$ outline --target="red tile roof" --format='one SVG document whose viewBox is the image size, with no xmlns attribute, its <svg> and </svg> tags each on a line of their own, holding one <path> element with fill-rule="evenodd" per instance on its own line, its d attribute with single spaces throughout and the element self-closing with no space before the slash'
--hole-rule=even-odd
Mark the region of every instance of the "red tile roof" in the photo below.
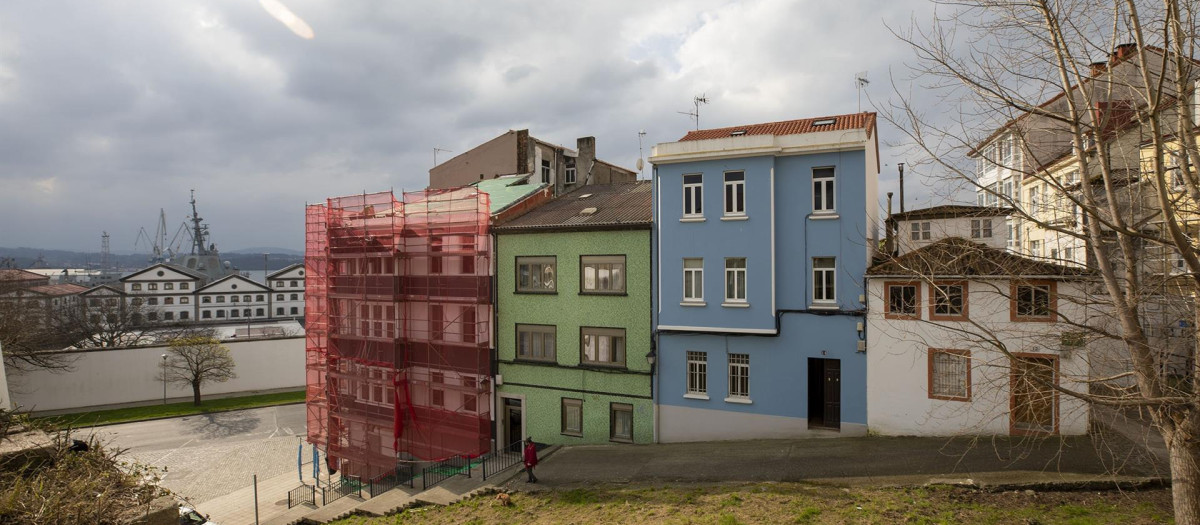
<svg viewBox="0 0 1200 525">
<path fill-rule="evenodd" d="M 36 286 L 28 289 L 30 291 L 50 296 L 58 296 L 75 295 L 89 290 L 86 287 L 74 284 L 65 283 L 63 284 L 55 284 Z"/>
<path fill-rule="evenodd" d="M 36 281 L 38 280 L 49 281 L 49 277 L 25 270 L 17 269 L 0 269 L 0 281 Z"/>
<path fill-rule="evenodd" d="M 869 135 L 873 134 L 876 123 L 876 113 L 872 112 L 857 113 L 757 124 L 700 130 L 688 132 L 680 141 L 704 140 L 731 137 L 733 132 L 744 131 L 738 135 L 787 135 L 831 131 L 836 131 L 858 129 L 865 129 Z M 834 123 L 816 126 L 814 122 L 833 119 Z"/>
</svg>

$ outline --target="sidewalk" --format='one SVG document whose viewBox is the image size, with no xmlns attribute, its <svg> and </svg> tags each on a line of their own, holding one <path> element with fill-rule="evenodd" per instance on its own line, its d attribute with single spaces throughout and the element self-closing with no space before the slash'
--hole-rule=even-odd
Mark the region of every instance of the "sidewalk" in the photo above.
<svg viewBox="0 0 1200 525">
<path fill-rule="evenodd" d="M 250 525 L 255 524 L 254 487 L 250 486 L 208 501 L 197 503 L 195 507 L 198 512 L 209 516 L 211 521 L 224 525 Z M 285 474 L 258 480 L 258 515 L 260 524 L 289 512 L 287 501 L 288 492 L 300 485 L 297 471 L 293 470 Z M 303 464 L 304 480 L 306 484 L 313 485 L 311 460 Z M 328 474 L 323 464 L 321 468 L 322 486 L 325 482 Z M 297 511 L 302 508 L 312 513 L 315 507 L 299 506 L 290 510 Z M 318 489 L 316 499 L 320 502 L 320 490 Z"/>
</svg>

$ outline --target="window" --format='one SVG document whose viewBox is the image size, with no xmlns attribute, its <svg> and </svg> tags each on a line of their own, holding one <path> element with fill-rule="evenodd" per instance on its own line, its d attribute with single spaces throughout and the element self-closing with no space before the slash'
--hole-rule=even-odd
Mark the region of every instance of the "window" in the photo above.
<svg viewBox="0 0 1200 525">
<path fill-rule="evenodd" d="M 248 303 L 252 301 L 250 295 L 246 295 L 244 296 L 243 297 L 243 302 L 247 302 Z"/>
<path fill-rule="evenodd" d="M 813 262 L 813 303 L 832 303 L 836 302 L 836 291 L 835 287 L 836 277 L 836 262 L 834 257 L 814 257 Z"/>
<path fill-rule="evenodd" d="M 625 273 L 625 256 L 581 256 L 581 293 L 595 293 L 599 294 L 606 293 L 620 294 L 626 292 Z"/>
<path fill-rule="evenodd" d="M 610 440 L 620 442 L 633 442 L 633 406 L 628 404 L 616 403 L 610 403 Z"/>
<path fill-rule="evenodd" d="M 202 312 L 202 317 L 203 319 L 207 319 L 211 318 L 211 316 L 212 312 L 207 310 L 206 310 Z"/>
<path fill-rule="evenodd" d="M 276 294 L 275 300 L 279 301 L 283 301 L 285 296 L 283 295 L 285 294 Z"/>
<path fill-rule="evenodd" d="M 430 340 L 437 341 L 443 340 L 444 336 L 445 324 L 443 312 L 443 306 L 439 304 L 429 305 L 429 336 Z M 363 306 L 364 310 L 363 318 L 367 317 L 366 310 L 366 306 Z M 363 325 L 366 325 L 365 320 Z"/>
<path fill-rule="evenodd" d="M 1029 213 L 1038 213 L 1040 210 L 1041 200 L 1040 191 L 1039 193 L 1040 187 L 1034 186 L 1028 189 Z"/>
<path fill-rule="evenodd" d="M 576 158 L 572 157 L 566 157 L 565 164 L 564 184 L 572 184 L 576 183 Z"/>
<path fill-rule="evenodd" d="M 174 284 L 172 283 L 164 283 L 163 288 L 165 290 L 173 290 L 174 288 Z"/>
<path fill-rule="evenodd" d="M 189 283 L 185 283 L 180 283 L 179 288 L 181 290 L 188 290 L 189 288 Z"/>
<path fill-rule="evenodd" d="M 727 258 L 725 261 L 725 279 L 726 283 L 725 302 L 730 303 L 742 303 L 746 302 L 746 271 L 747 267 L 745 258 Z"/>
<path fill-rule="evenodd" d="M 202 304 L 211 304 L 212 300 L 212 296 L 202 296 L 201 299 Z"/>
<path fill-rule="evenodd" d="M 257 308 L 255 312 L 256 312 L 255 315 L 261 317 L 265 315 L 265 310 L 262 308 Z"/>
<path fill-rule="evenodd" d="M 683 175 L 683 215 L 686 217 L 697 217 L 703 215 L 702 200 L 702 180 L 703 176 L 700 174 Z"/>
<path fill-rule="evenodd" d="M 291 315 L 298 315 L 298 307 L 291 307 L 290 309 Z"/>
<path fill-rule="evenodd" d="M 929 358 L 928 397 L 932 399 L 964 401 L 970 401 L 971 395 L 970 352 L 966 350 L 959 350 L 937 349 L 930 348 L 928 352 Z"/>
<path fill-rule="evenodd" d="M 732 398 L 749 398 L 749 354 L 729 354 L 729 369 L 728 373 L 729 377 L 729 385 L 728 395 Z"/>
<path fill-rule="evenodd" d="M 182 304 L 189 304 L 190 302 L 190 298 L 186 296 L 184 296 L 179 298 L 179 303 Z"/>
<path fill-rule="evenodd" d="M 158 313 L 153 311 L 152 311 L 147 314 L 147 319 L 150 321 L 157 321 L 158 319 Z"/>
<path fill-rule="evenodd" d="M 836 211 L 835 206 L 835 185 L 834 168 L 830 167 L 824 168 L 815 168 L 812 175 L 813 183 L 813 213 L 833 213 Z"/>
<path fill-rule="evenodd" d="M 545 159 L 541 161 L 541 173 L 542 183 L 550 184 L 551 180 L 551 164 L 549 160 Z"/>
<path fill-rule="evenodd" d="M 239 301 L 239 297 L 235 295 L 229 297 L 229 302 L 234 303 L 238 303 Z M 220 298 L 221 297 L 217 298 L 220 299 Z M 219 299 L 218 302 L 220 302 Z"/>
<path fill-rule="evenodd" d="M 953 283 L 936 283 L 932 285 L 933 297 L 933 303 L 930 307 L 930 320 L 965 320 L 967 316 L 967 284 L 963 282 L 955 282 Z"/>
<path fill-rule="evenodd" d="M 167 297 L 163 299 L 163 304 L 166 305 L 173 305 L 174 303 L 174 298 L 172 297 Z"/>
<path fill-rule="evenodd" d="M 444 391 L 440 389 L 431 389 L 431 400 L 430 402 L 432 406 L 443 407 L 445 406 Z"/>
<path fill-rule="evenodd" d="M 158 304 L 158 298 L 154 297 L 150 297 L 149 299 L 148 297 L 146 304 L 153 306 Z"/>
<path fill-rule="evenodd" d="M 1063 249 L 1063 258 L 1065 261 L 1072 262 L 1074 261 L 1073 252 L 1073 248 L 1068 247 Z"/>
<path fill-rule="evenodd" d="M 535 325 L 517 324 L 517 359 L 548 361 L 556 361 L 556 327 L 552 325 Z"/>
<path fill-rule="evenodd" d="M 724 174 L 724 215 L 745 215 L 745 180 L 744 172 L 740 171 L 728 172 Z"/>
<path fill-rule="evenodd" d="M 232 308 L 229 312 L 229 316 L 232 317 L 240 317 L 240 313 L 239 310 L 233 309 Z"/>
<path fill-rule="evenodd" d="M 258 301 L 264 301 L 265 299 L 264 295 L 259 294 L 255 296 L 255 300 Z"/>
<path fill-rule="evenodd" d="M 971 238 L 992 238 L 992 219 L 971 219 Z"/>
<path fill-rule="evenodd" d="M 299 300 L 299 295 L 297 294 L 290 294 L 290 299 L 291 301 L 295 301 Z"/>
<path fill-rule="evenodd" d="M 291 281 L 290 283 L 290 287 L 294 287 L 292 288 L 298 287 L 298 281 Z"/>
<path fill-rule="evenodd" d="M 1052 281 L 1038 281 L 1034 282 L 1012 283 L 1011 322 L 1031 321 L 1052 322 L 1055 321 L 1056 283 Z"/>
<path fill-rule="evenodd" d="M 931 222 L 915 222 L 911 224 L 911 232 L 910 236 L 911 240 L 931 240 Z"/>
<path fill-rule="evenodd" d="M 158 290 L 158 286 L 157 283 L 149 283 L 147 286 L 149 291 L 154 291 Z"/>
<path fill-rule="evenodd" d="M 625 329 L 619 329 L 582 327 L 581 332 L 581 363 L 588 364 L 611 366 L 625 366 L 626 362 L 625 349 Z"/>
<path fill-rule="evenodd" d="M 219 318 L 225 318 L 227 313 L 223 310 L 217 310 L 216 313 L 216 317 Z"/>
<path fill-rule="evenodd" d="M 284 315 L 284 308 L 280 307 L 276 309 L 276 315 Z"/>
<path fill-rule="evenodd" d="M 686 258 L 683 260 L 684 272 L 684 281 L 683 302 L 703 302 L 703 259 L 699 258 Z"/>
<path fill-rule="evenodd" d="M 562 398 L 561 403 L 561 433 L 565 435 L 580 437 L 583 435 L 582 428 L 583 423 L 582 412 L 582 407 L 583 401 L 579 399 Z"/>
<path fill-rule="evenodd" d="M 916 283 L 885 283 L 886 304 L 885 319 L 920 319 L 920 314 L 918 308 L 920 301 L 920 286 Z"/>
<path fill-rule="evenodd" d="M 174 316 L 173 312 L 164 312 L 164 320 L 173 320 Z"/>
<path fill-rule="evenodd" d="M 1036 240 L 1030 240 L 1027 242 L 1028 246 L 1029 255 L 1036 257 L 1041 257 L 1041 245 L 1040 241 Z"/>
<path fill-rule="evenodd" d="M 276 281 L 275 283 L 275 287 L 278 288 L 283 288 L 285 285 L 286 284 L 282 281 Z"/>
<path fill-rule="evenodd" d="M 556 293 L 556 257 L 517 257 L 517 291 L 532 293 Z"/>
<path fill-rule="evenodd" d="M 707 397 L 707 361 L 706 352 L 689 351 L 686 353 L 687 365 L 687 390 L 686 394 Z"/>
<path fill-rule="evenodd" d="M 185 320 L 189 319 L 189 312 L 187 311 L 184 311 L 180 312 L 179 317 L 181 320 Z"/>
<path fill-rule="evenodd" d="M 139 283 L 134 283 L 132 284 L 131 285 L 131 290 L 134 291 L 141 291 L 143 286 Z"/>
<path fill-rule="evenodd" d="M 463 394 L 462 399 L 462 410 L 465 412 L 470 412 L 472 413 L 477 412 L 478 408 L 477 403 L 477 395 L 473 394 Z"/>
</svg>

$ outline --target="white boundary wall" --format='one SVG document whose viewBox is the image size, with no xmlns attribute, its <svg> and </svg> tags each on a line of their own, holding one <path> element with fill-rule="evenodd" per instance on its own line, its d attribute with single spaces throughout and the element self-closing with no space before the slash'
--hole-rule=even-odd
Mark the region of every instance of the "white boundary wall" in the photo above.
<svg viewBox="0 0 1200 525">
<path fill-rule="evenodd" d="M 167 346 L 104 349 L 72 352 L 77 358 L 71 371 L 58 373 L 42 370 L 25 373 L 9 372 L 8 379 L 12 402 L 23 409 L 37 412 L 159 400 L 163 399 L 163 383 L 157 376 L 162 354 L 167 352 Z M 223 343 L 230 351 L 235 362 L 236 378 L 223 383 L 206 384 L 202 389 L 202 395 L 294 388 L 299 390 L 305 386 L 305 337 L 293 337 L 236 342 L 228 341 Z M 173 399 L 184 398 L 191 400 L 191 388 L 168 384 L 167 396 Z"/>
</svg>

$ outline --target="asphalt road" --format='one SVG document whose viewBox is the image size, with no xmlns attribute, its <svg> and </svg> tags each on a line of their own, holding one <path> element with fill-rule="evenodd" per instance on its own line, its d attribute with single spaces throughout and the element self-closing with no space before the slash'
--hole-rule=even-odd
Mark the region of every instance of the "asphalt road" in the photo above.
<svg viewBox="0 0 1200 525">
<path fill-rule="evenodd" d="M 262 479 L 296 469 L 297 447 L 302 441 L 306 426 L 306 415 L 303 403 L 275 407 L 207 414 L 151 421 L 122 424 L 95 428 L 96 433 L 112 446 L 127 449 L 127 457 L 165 470 L 162 485 L 196 504 L 251 485 L 254 473 Z"/>
</svg>

